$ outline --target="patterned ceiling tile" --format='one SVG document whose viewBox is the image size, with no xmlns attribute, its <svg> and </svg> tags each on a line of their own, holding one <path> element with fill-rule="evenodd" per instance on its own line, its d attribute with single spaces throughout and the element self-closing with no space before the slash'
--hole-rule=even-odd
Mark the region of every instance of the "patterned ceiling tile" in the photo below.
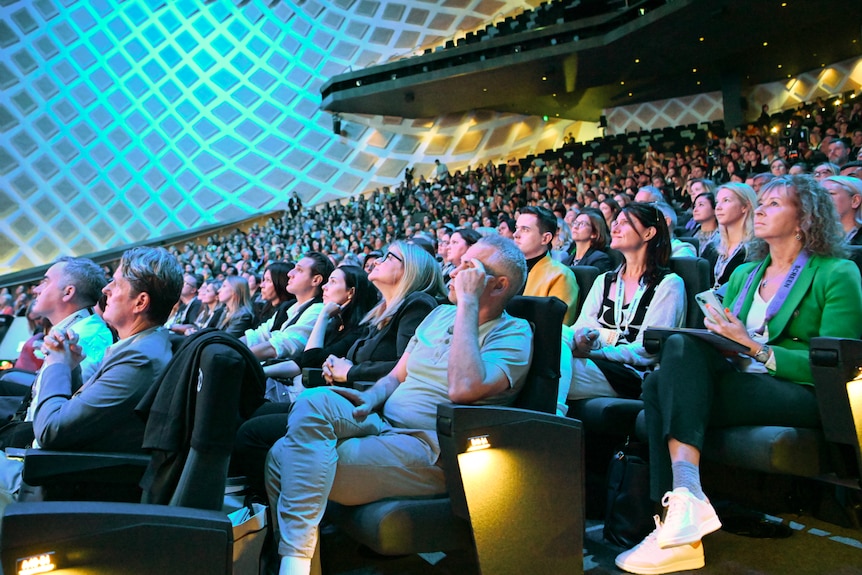
<svg viewBox="0 0 862 575">
<path fill-rule="evenodd" d="M 484 112 L 418 120 L 344 114 L 341 135 L 333 135 L 331 115 L 320 110 L 320 86 L 336 74 L 405 57 L 538 3 L 534 0 L 308 0 L 298 3 L 263 0 L 163 1 L 132 2 L 113 0 L 86 2 L 34 0 L 0 6 L 0 192 L 10 197 L 0 205 L 0 274 L 47 262 L 60 254 L 105 250 L 234 217 L 279 209 L 286 195 L 296 191 L 307 204 L 361 193 L 382 185 L 397 185 L 405 165 L 417 166 L 417 173 L 432 174 L 434 157 L 444 159 L 451 169 L 557 146 L 567 131 L 592 138 L 594 126 L 569 123 L 548 124 L 511 115 Z M 27 206 L 40 190 L 47 210 Z M 701 114 L 714 110 L 698 102 Z M 849 64 L 838 75 L 852 73 Z"/>
</svg>

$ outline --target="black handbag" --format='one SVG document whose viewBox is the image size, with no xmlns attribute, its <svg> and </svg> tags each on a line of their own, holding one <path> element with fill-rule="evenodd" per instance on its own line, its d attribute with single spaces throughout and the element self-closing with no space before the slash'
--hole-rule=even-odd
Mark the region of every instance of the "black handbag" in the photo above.
<svg viewBox="0 0 862 575">
<path fill-rule="evenodd" d="M 655 527 L 653 519 L 653 503 L 650 499 L 650 488 L 649 465 L 645 459 L 637 454 L 639 447 L 628 443 L 614 454 L 608 467 L 607 480 L 607 494 L 603 535 L 606 540 L 629 549 L 641 542 Z"/>
</svg>

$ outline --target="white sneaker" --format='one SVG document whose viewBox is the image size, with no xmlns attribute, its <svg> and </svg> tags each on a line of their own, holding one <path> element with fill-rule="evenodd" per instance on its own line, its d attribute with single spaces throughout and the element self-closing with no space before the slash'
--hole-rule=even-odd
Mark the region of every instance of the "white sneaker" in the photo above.
<svg viewBox="0 0 862 575">
<path fill-rule="evenodd" d="M 658 575 L 686 570 L 692 570 L 702 568 L 705 564 L 703 546 L 700 542 L 693 545 L 682 545 L 666 549 L 659 547 L 657 540 L 663 528 L 658 516 L 654 516 L 656 529 L 639 544 L 633 548 L 618 555 L 615 561 L 616 566 L 625 571 L 641 575 Z"/>
<path fill-rule="evenodd" d="M 658 536 L 658 546 L 664 549 L 672 547 L 691 544 L 699 541 L 706 535 L 720 529 L 721 523 L 714 509 L 710 503 L 695 497 L 686 487 L 679 487 L 663 496 L 662 505 L 668 509 L 661 530 Z"/>
</svg>

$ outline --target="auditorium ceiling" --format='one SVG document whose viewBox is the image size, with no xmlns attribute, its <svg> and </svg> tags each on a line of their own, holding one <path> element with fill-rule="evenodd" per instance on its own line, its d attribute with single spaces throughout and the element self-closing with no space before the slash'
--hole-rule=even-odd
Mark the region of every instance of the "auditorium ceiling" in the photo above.
<svg viewBox="0 0 862 575">
<path fill-rule="evenodd" d="M 846 0 L 790 1 L 704 0 L 607 2 L 620 9 L 608 11 L 607 18 L 597 17 L 534 28 L 518 34 L 487 36 L 477 43 L 460 42 L 450 49 L 343 74 L 324 87 L 324 106 L 331 111 L 391 115 L 419 118 L 478 109 L 597 122 L 604 109 L 719 90 L 729 82 L 743 88 L 787 78 L 862 54 L 862 7 Z"/>
<path fill-rule="evenodd" d="M 321 87 L 335 76 L 408 57 L 537 5 L 533 0 L 297 0 L 0 0 L 0 274 L 46 264 L 62 254 L 82 255 L 155 240 L 180 232 L 282 208 L 292 192 L 311 205 L 398 183 L 406 165 L 430 175 L 435 157 L 456 166 L 523 156 L 560 145 L 564 133 L 595 135 L 595 124 L 554 118 L 544 107 L 525 108 L 517 93 L 530 80 L 522 74 L 509 80 L 513 104 L 489 109 L 477 101 L 466 111 L 438 109 L 432 116 L 397 115 L 395 106 L 381 113 L 344 113 L 336 135 L 331 114 L 321 108 Z M 580 57 L 580 70 L 594 69 L 596 86 L 613 85 L 619 78 L 648 90 L 650 73 L 669 85 L 673 76 L 658 73 L 698 54 L 748 70 L 760 53 L 727 50 L 756 36 L 740 11 L 730 33 L 723 30 L 728 18 L 712 13 L 725 2 L 698 2 L 703 17 L 688 16 L 693 30 L 664 29 L 599 59 Z M 831 0 L 809 1 L 830 17 L 834 31 L 824 36 L 825 16 L 813 14 L 790 24 L 775 2 L 731 2 L 735 6 L 773 6 L 774 22 L 765 21 L 766 9 L 753 8 L 761 25 L 770 29 L 769 45 L 813 50 L 826 62 L 834 61 L 829 40 L 860 29 L 855 2 L 840 2 L 848 13 L 839 13 Z M 620 89 L 596 92 L 591 117 L 601 108 L 626 99 Z M 627 60 L 643 50 L 654 64 L 639 69 Z M 686 43 L 699 33 L 710 40 L 703 47 Z M 595 96 L 583 93 L 583 103 Z"/>
</svg>

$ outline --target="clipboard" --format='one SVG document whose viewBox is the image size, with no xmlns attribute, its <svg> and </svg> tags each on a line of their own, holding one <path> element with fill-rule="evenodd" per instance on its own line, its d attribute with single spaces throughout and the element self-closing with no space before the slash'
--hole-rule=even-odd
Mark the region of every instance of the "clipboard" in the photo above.
<svg viewBox="0 0 862 575">
<path fill-rule="evenodd" d="M 654 354 L 658 354 L 661 350 L 662 345 L 664 340 L 671 335 L 676 334 L 686 334 L 704 340 L 723 352 L 744 353 L 748 351 L 748 347 L 724 336 L 710 331 L 706 329 L 702 329 L 679 327 L 668 327 L 650 326 L 645 332 L 643 338 L 643 345 L 647 352 Z"/>
</svg>

